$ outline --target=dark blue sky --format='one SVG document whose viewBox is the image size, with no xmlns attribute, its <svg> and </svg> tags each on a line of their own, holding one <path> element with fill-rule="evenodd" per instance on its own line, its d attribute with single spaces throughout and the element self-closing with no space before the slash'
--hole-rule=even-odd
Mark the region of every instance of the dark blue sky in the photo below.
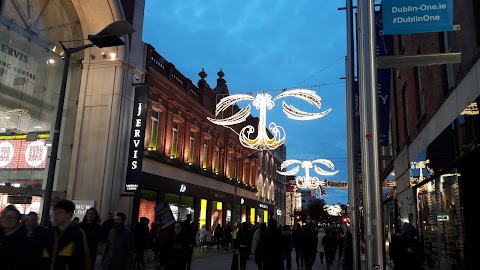
<svg viewBox="0 0 480 270">
<path fill-rule="evenodd" d="M 217 72 L 222 68 L 231 94 L 250 92 L 254 95 L 261 91 L 278 90 L 270 92 L 273 97 L 280 93 L 279 89 L 291 88 L 303 86 L 316 92 L 322 99 L 322 111 L 332 107 L 332 112 L 322 118 L 310 121 L 293 121 L 283 114 L 280 101 L 276 101 L 274 109 L 267 114 L 267 121 L 284 127 L 286 134 L 287 159 L 310 159 L 325 158 L 333 161 L 339 174 L 326 178 L 335 181 L 347 181 L 345 102 L 345 83 L 339 78 L 344 77 L 344 59 L 346 51 L 345 11 L 337 11 L 338 7 L 344 6 L 344 1 L 310 0 L 247 0 L 241 1 L 215 0 L 201 1 L 197 0 L 169 1 L 147 0 L 145 10 L 144 35 L 143 40 L 155 47 L 156 51 L 169 61 L 173 63 L 180 72 L 195 83 L 200 79 L 197 74 L 203 67 L 208 74 L 207 81 L 213 88 L 216 84 Z M 347 191 L 327 187 L 327 196 L 320 197 L 330 204 L 339 203 L 347 203 Z M 301 109 L 311 112 L 318 112 L 304 102 L 287 100 Z M 257 117 L 255 109 L 252 114 Z M 312 169 L 311 174 L 316 175 Z"/>
</svg>

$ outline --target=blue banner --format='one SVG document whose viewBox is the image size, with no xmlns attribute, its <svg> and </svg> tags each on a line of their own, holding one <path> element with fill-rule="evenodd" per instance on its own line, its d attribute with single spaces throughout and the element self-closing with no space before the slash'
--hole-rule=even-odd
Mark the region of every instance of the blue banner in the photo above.
<svg viewBox="0 0 480 270">
<path fill-rule="evenodd" d="M 379 138 L 381 146 L 389 146 L 389 137 L 390 103 L 391 75 L 391 69 L 378 69 L 377 72 L 378 97 L 379 119 Z M 393 36 L 389 35 L 382 35 L 383 25 L 384 22 L 382 13 L 379 11 L 375 11 L 376 21 L 376 52 L 377 56 L 384 56 L 393 55 Z"/>
<path fill-rule="evenodd" d="M 382 0 L 382 10 L 385 21 L 384 26 L 384 32 L 386 35 L 434 32 L 453 31 L 453 0 Z"/>
</svg>

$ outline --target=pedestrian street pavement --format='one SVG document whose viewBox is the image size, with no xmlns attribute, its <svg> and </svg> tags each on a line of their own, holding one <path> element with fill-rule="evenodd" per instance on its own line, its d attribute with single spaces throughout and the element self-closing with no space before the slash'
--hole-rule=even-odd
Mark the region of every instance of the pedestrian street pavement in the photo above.
<svg viewBox="0 0 480 270">
<path fill-rule="evenodd" d="M 233 252 L 224 252 L 223 250 L 219 251 L 213 249 L 211 250 L 199 250 L 197 249 L 194 253 L 191 269 L 194 270 L 230 270 L 232 265 Z M 320 261 L 318 253 L 312 270 L 327 270 L 325 259 L 322 265 Z M 339 260 L 337 256 L 329 270 L 339 270 L 343 268 L 341 266 L 343 258 Z M 251 258 L 247 262 L 246 270 L 256 270 L 258 269 L 254 261 L 253 255 L 249 257 Z M 295 253 L 293 250 L 292 255 L 292 270 L 297 270 L 304 269 L 306 268 L 297 268 L 295 260 Z M 151 270 L 155 270 L 154 264 L 150 264 L 146 269 Z"/>
</svg>

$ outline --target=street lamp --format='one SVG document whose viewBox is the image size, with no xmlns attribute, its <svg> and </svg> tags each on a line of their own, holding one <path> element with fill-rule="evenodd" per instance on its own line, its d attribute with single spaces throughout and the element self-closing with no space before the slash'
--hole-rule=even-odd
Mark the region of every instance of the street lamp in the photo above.
<svg viewBox="0 0 480 270">
<path fill-rule="evenodd" d="M 56 116 L 52 142 L 48 172 L 46 183 L 42 212 L 41 223 L 43 226 L 47 226 L 50 218 L 50 207 L 51 203 L 58 151 L 59 143 L 59 136 L 61 127 L 66 90 L 66 86 L 69 68 L 70 59 L 72 54 L 83 50 L 90 47 L 96 46 L 100 48 L 125 45 L 124 41 L 119 37 L 135 32 L 135 30 L 126 20 L 120 20 L 112 23 L 95 35 L 88 35 L 88 39 L 91 43 L 72 48 L 68 48 L 62 43 L 70 41 L 59 41 L 60 44 L 65 52 L 63 72 Z"/>
<path fill-rule="evenodd" d="M 237 188 L 239 180 L 239 162 L 242 160 L 249 159 L 253 159 L 258 157 L 254 154 L 256 154 L 263 151 L 256 151 L 254 152 L 249 154 L 245 156 L 238 158 L 236 158 L 236 172 L 235 170 L 236 177 L 234 185 L 235 189 L 234 190 L 233 212 L 232 220 L 232 224 L 234 224 L 238 221 L 236 220 L 237 214 L 236 210 L 237 194 Z"/>
</svg>

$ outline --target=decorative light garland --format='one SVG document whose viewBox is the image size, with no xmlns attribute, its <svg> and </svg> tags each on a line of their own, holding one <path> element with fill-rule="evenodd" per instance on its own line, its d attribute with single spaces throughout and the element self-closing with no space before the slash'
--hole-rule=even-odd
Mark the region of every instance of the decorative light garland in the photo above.
<svg viewBox="0 0 480 270">
<path fill-rule="evenodd" d="M 296 184 L 298 187 L 303 189 L 307 188 L 312 189 L 316 189 L 323 185 L 323 187 L 327 186 L 327 180 L 319 180 L 318 177 L 310 177 L 310 169 L 312 168 L 320 175 L 324 175 L 328 176 L 335 175 L 339 170 L 330 172 L 323 169 L 314 164 L 322 164 L 328 167 L 329 169 L 334 170 L 334 164 L 330 160 L 324 159 L 317 159 L 312 161 L 286 160 L 281 165 L 281 170 L 282 170 L 293 164 L 299 164 L 292 169 L 285 172 L 276 170 L 278 174 L 290 176 L 296 174 L 300 171 L 300 166 L 305 169 L 305 176 L 298 176 L 295 178 Z"/>
<path fill-rule="evenodd" d="M 324 205 L 324 210 L 331 216 L 341 216 L 343 210 L 342 209 L 340 205 Z"/>
<path fill-rule="evenodd" d="M 241 144 L 246 147 L 255 150 L 273 150 L 282 145 L 286 138 L 285 130 L 281 127 L 272 122 L 268 126 L 268 128 L 274 136 L 270 137 L 267 132 L 267 123 L 266 118 L 267 110 L 271 110 L 274 106 L 276 100 L 286 97 L 295 97 L 304 100 L 320 109 L 321 107 L 321 98 L 313 90 L 301 89 L 294 89 L 283 92 L 272 99 L 271 95 L 265 92 L 258 93 L 255 98 L 251 95 L 243 94 L 233 95 L 222 98 L 216 106 L 215 115 L 216 117 L 228 108 L 238 102 L 243 101 L 252 101 L 252 105 L 260 111 L 259 121 L 257 129 L 257 134 L 255 138 L 251 138 L 255 132 L 255 127 L 248 125 L 242 128 L 239 134 L 239 139 Z M 311 113 L 300 110 L 282 101 L 283 112 L 290 118 L 296 120 L 311 120 L 321 118 L 329 113 L 332 109 L 317 113 Z M 221 119 L 206 117 L 211 122 L 218 125 L 227 126 L 237 124 L 245 121 L 251 113 L 251 108 L 249 104 L 247 107 L 240 110 L 233 115 L 226 118 Z"/>
</svg>

